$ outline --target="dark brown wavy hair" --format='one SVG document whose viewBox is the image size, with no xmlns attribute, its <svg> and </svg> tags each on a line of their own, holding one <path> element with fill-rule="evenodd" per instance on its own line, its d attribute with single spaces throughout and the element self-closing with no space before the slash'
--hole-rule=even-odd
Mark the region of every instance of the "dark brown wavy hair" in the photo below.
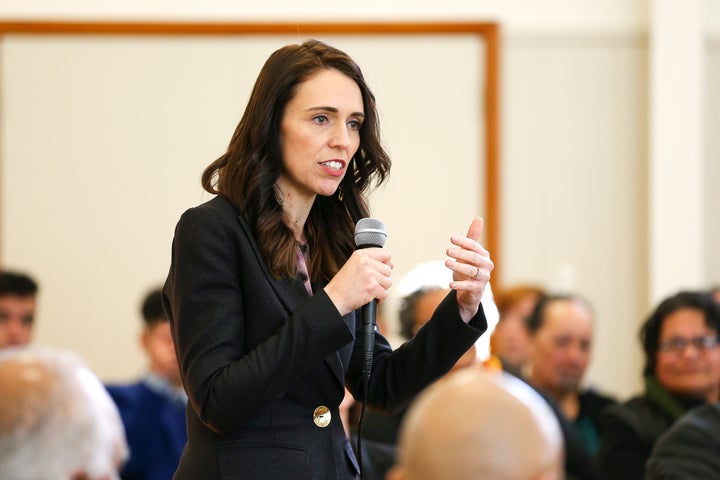
<svg viewBox="0 0 720 480">
<path fill-rule="evenodd" d="M 295 276 L 297 243 L 292 231 L 286 223 L 275 185 L 282 171 L 280 136 L 281 122 L 287 105 L 295 95 L 299 85 L 321 70 L 334 69 L 354 80 L 361 91 L 365 116 L 360 132 L 360 144 L 337 191 L 332 196 L 316 198 L 305 225 L 305 234 L 310 248 L 309 269 L 313 281 L 320 279 L 330 280 L 354 250 L 354 228 L 356 221 L 370 214 L 365 194 L 370 187 L 380 185 L 389 174 L 391 162 L 380 141 L 379 122 L 374 96 L 368 87 L 359 66 L 345 53 L 316 40 L 309 40 L 301 44 L 282 47 L 270 56 L 260 71 L 244 113 L 232 137 L 227 152 L 208 166 L 202 174 L 202 187 L 209 192 L 225 197 L 241 212 L 252 227 L 265 260 L 276 278 L 291 278 Z"/>
</svg>

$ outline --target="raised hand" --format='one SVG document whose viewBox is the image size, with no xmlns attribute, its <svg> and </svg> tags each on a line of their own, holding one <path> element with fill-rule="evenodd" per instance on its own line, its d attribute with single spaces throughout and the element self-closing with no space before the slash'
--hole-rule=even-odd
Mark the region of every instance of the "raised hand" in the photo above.
<svg viewBox="0 0 720 480">
<path fill-rule="evenodd" d="M 445 262 L 446 266 L 453 271 L 453 280 L 450 284 L 450 288 L 457 291 L 457 298 L 462 319 L 467 322 L 477 313 L 484 289 L 490 278 L 490 274 L 494 267 L 489 253 L 478 241 L 482 234 L 484 222 L 482 218 L 477 217 L 472 220 L 466 236 L 452 235 L 451 240 L 452 246 L 447 249 L 446 253 L 449 258 Z"/>
</svg>

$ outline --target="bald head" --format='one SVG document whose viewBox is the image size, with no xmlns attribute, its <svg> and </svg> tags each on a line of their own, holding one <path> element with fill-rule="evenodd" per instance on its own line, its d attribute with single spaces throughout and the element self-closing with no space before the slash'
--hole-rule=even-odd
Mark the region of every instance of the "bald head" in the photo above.
<svg viewBox="0 0 720 480">
<path fill-rule="evenodd" d="M 561 432 L 555 416 L 542 398 L 522 381 L 502 373 L 487 373 L 479 368 L 470 368 L 451 374 L 430 387 L 418 398 L 405 419 L 399 438 L 398 464 L 387 478 L 393 480 L 474 480 L 480 478 L 490 480 L 555 480 L 563 478 L 563 452 Z"/>
<path fill-rule="evenodd" d="M 0 478 L 55 478 L 60 480 L 113 478 L 127 451 L 122 424 L 116 408 L 99 380 L 74 355 L 62 351 L 28 348 L 24 349 L 7 349 L 0 352 L 0 468 Z"/>
<path fill-rule="evenodd" d="M 0 404 L 0 432 L 4 433 L 20 430 L 33 430 L 42 419 L 43 413 L 49 409 L 51 398 L 51 394 L 55 387 L 57 380 L 56 375 L 45 367 L 34 358 L 25 358 L 21 356 L 16 356 L 0 362 L 0 390 L 3 400 Z"/>
</svg>

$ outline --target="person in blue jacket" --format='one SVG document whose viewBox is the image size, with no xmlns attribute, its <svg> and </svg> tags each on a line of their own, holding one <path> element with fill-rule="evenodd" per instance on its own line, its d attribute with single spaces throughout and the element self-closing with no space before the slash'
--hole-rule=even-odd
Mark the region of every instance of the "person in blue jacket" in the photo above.
<svg viewBox="0 0 720 480">
<path fill-rule="evenodd" d="M 142 314 L 144 325 L 141 335 L 141 343 L 148 360 L 148 373 L 138 382 L 125 385 L 107 385 L 107 390 L 119 409 L 126 432 L 130 453 L 130 457 L 121 471 L 121 479 L 126 480 L 168 480 L 172 478 L 187 439 L 185 413 L 187 397 L 183 389 L 168 320 L 162 306 L 160 288 L 149 291 L 142 304 Z"/>
</svg>

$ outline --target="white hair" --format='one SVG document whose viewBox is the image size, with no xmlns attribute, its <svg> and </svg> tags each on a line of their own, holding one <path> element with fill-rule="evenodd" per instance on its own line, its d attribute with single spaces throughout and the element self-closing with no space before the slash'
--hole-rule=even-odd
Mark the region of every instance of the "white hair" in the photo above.
<svg viewBox="0 0 720 480">
<path fill-rule="evenodd" d="M 453 272 L 445 266 L 444 261 L 426 261 L 418 264 L 402 278 L 398 286 L 399 296 L 405 297 L 419 290 L 436 288 L 447 289 L 453 280 Z M 499 320 L 499 314 L 489 282 L 483 293 L 481 301 L 488 326 L 487 330 L 476 342 L 477 361 L 486 361 L 490 356 L 490 338 Z"/>
<path fill-rule="evenodd" d="M 89 479 L 116 479 L 119 466 L 127 458 L 128 452 L 123 425 L 116 407 L 100 381 L 75 354 L 65 351 L 30 347 L 23 349 L 8 349 L 0 352 L 0 395 L 5 405 L 0 407 L 0 478 L 23 480 L 71 479 L 73 475 L 82 474 Z"/>
</svg>

